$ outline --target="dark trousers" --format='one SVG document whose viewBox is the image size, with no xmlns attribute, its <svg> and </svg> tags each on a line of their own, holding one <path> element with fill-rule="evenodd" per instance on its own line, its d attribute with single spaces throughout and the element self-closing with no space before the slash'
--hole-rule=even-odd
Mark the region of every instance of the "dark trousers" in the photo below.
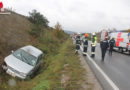
<svg viewBox="0 0 130 90">
<path fill-rule="evenodd" d="M 109 53 L 111 56 L 113 51 L 113 46 L 110 46 Z"/>
<path fill-rule="evenodd" d="M 104 61 L 105 56 L 106 52 L 106 49 L 102 49 L 102 60 Z"/>
<path fill-rule="evenodd" d="M 83 52 L 87 52 L 87 47 L 84 47 L 84 48 Z"/>
<path fill-rule="evenodd" d="M 78 54 L 78 50 L 80 49 L 80 45 L 78 44 L 76 44 L 76 47 L 75 54 Z"/>
<path fill-rule="evenodd" d="M 91 49 L 91 57 L 95 57 L 95 46 L 92 46 Z"/>
</svg>

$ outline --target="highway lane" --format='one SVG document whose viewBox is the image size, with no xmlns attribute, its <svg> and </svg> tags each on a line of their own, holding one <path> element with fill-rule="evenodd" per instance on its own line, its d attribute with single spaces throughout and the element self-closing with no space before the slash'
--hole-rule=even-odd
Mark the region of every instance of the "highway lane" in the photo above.
<svg viewBox="0 0 130 90">
<path fill-rule="evenodd" d="M 101 60 L 101 53 L 100 46 L 101 45 L 97 44 L 96 51 L 95 59 L 94 57 L 93 59 L 98 65 L 105 73 L 113 82 L 120 90 L 130 90 L 130 56 L 128 55 L 122 54 L 117 52 L 113 52 L 113 56 L 109 56 L 108 51 L 106 54 L 105 60 L 103 63 Z M 112 88 L 106 80 L 103 79 L 106 79 L 102 76 L 101 75 L 92 64 L 93 63 L 89 63 L 91 62 L 87 60 L 90 58 L 85 57 L 88 59 L 86 59 L 89 64 L 95 73 L 96 76 L 105 90 L 112 90 L 109 88 Z M 90 43 L 89 41 L 88 54 L 91 55 L 91 50 L 90 50 L 91 48 Z M 96 75 L 97 74 L 99 75 Z"/>
</svg>

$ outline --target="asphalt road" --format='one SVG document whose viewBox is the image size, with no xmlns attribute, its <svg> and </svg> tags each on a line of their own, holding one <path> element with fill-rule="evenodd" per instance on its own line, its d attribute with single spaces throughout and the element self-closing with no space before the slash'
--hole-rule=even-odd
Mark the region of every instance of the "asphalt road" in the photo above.
<svg viewBox="0 0 130 90">
<path fill-rule="evenodd" d="M 111 56 L 110 57 L 108 52 L 107 51 L 104 62 L 101 61 L 101 52 L 99 44 L 98 43 L 96 49 L 96 53 L 95 58 L 92 58 L 92 59 L 89 57 L 92 54 L 90 54 L 91 50 L 90 52 L 91 47 L 89 43 L 88 52 L 88 56 L 86 57 L 85 57 L 87 62 L 90 66 L 92 70 L 102 86 L 104 90 L 130 90 L 130 55 L 122 54 L 117 52 L 113 52 L 113 55 Z M 96 63 L 103 72 L 103 73 L 100 72 L 94 64 L 95 63 Z M 104 73 L 107 77 L 107 78 L 103 76 L 105 75 L 103 75 Z M 93 60 L 95 62 L 90 61 L 90 59 Z M 81 46 L 82 48 L 82 45 Z"/>
</svg>

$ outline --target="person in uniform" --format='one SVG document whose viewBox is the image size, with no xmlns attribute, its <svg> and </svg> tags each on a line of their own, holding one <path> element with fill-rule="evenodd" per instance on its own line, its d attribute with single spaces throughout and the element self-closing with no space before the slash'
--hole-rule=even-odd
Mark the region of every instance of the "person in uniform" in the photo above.
<svg viewBox="0 0 130 90">
<path fill-rule="evenodd" d="M 114 44 L 115 46 L 115 41 L 113 37 L 109 42 L 109 54 L 112 55 Z"/>
<path fill-rule="evenodd" d="M 109 44 L 107 38 L 108 40 L 107 36 L 103 41 L 100 42 L 101 51 L 102 55 L 102 61 L 104 61 L 105 56 L 107 49 L 109 46 Z"/>
<path fill-rule="evenodd" d="M 79 52 L 81 42 L 80 37 L 80 33 L 78 33 L 76 37 L 76 49 L 75 54 L 78 54 L 78 50 Z"/>
<path fill-rule="evenodd" d="M 96 34 L 94 33 L 92 33 L 91 40 L 92 41 L 91 46 L 91 57 L 95 57 L 95 51 L 97 40 Z"/>
<path fill-rule="evenodd" d="M 86 56 L 87 54 L 88 42 L 88 38 L 87 40 L 88 34 L 87 33 L 84 35 L 85 37 L 83 41 L 83 55 Z"/>
</svg>

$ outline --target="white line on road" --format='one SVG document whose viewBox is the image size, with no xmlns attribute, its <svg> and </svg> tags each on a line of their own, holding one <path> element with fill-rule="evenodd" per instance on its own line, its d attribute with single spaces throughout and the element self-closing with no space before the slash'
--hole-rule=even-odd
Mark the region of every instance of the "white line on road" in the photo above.
<svg viewBox="0 0 130 90">
<path fill-rule="evenodd" d="M 98 70 L 104 77 L 112 87 L 114 90 L 119 90 L 119 89 L 115 84 L 105 73 L 96 63 L 88 54 L 87 55 L 89 59 L 95 66 Z M 83 52 L 83 49 L 80 45 L 80 47 L 82 50 Z"/>
</svg>

